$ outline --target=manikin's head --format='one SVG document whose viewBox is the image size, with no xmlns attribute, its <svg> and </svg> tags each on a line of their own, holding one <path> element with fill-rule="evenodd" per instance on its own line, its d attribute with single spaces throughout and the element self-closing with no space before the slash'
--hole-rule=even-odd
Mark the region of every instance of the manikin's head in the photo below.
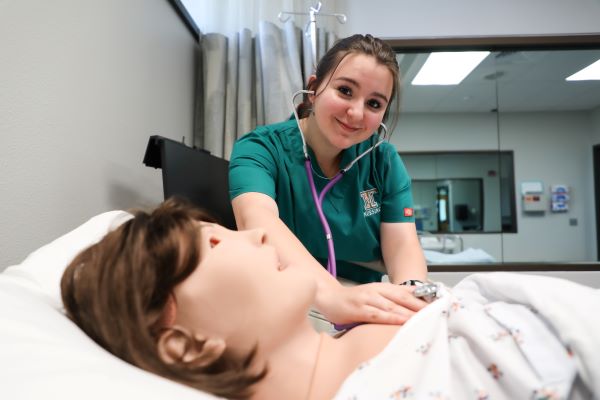
<svg viewBox="0 0 600 400">
<path fill-rule="evenodd" d="M 180 201 L 168 200 L 151 213 L 136 212 L 133 218 L 105 236 L 101 241 L 80 253 L 66 269 L 61 284 L 63 301 L 69 317 L 96 342 L 119 358 L 148 371 L 216 395 L 234 399 L 248 397 L 251 393 L 251 387 L 266 375 L 265 357 L 260 356 L 262 350 L 267 351 L 282 324 L 291 326 L 304 318 L 316 291 L 314 280 L 301 269 L 281 265 L 274 248 L 266 244 L 266 236 L 262 230 L 232 231 L 211 222 L 205 214 Z"/>
</svg>

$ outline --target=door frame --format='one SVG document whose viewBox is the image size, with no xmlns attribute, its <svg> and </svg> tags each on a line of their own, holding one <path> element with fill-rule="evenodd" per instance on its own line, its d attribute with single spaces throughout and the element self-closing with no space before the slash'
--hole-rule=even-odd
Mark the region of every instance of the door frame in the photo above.
<svg viewBox="0 0 600 400">
<path fill-rule="evenodd" d="M 596 230 L 597 252 L 597 260 L 600 260 L 600 144 L 593 145 L 593 161 L 594 183 L 595 204 L 596 224 Z"/>
</svg>

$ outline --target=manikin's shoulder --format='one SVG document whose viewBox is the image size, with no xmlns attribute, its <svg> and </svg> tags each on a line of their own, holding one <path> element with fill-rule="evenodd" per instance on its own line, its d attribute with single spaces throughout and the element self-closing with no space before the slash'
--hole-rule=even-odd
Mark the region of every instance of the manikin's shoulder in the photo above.
<svg viewBox="0 0 600 400">
<path fill-rule="evenodd" d="M 366 361 L 380 353 L 387 345 L 395 335 L 401 326 L 395 325 L 369 324 L 363 324 L 352 329 L 339 338 L 340 344 L 346 348 L 348 356 L 354 359 L 359 364 Z"/>
<path fill-rule="evenodd" d="M 394 336 L 400 327 L 392 325 L 365 324 L 357 326 L 338 338 L 328 338 L 329 344 L 324 346 L 320 355 L 319 366 L 315 377 L 312 400 L 331 399 L 339 389 L 346 378 L 358 367 L 381 352 Z"/>
</svg>

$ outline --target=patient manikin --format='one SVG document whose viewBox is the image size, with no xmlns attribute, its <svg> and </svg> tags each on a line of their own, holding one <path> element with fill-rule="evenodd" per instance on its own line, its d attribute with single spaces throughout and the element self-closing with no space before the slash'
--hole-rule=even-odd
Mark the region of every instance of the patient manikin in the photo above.
<svg viewBox="0 0 600 400">
<path fill-rule="evenodd" d="M 315 331 L 306 316 L 316 293 L 315 278 L 304 268 L 280 263 L 274 248 L 266 243 L 264 230 L 232 231 L 215 224 L 200 223 L 201 260 L 197 269 L 184 281 L 174 288 L 174 300 L 168 304 L 174 311 L 173 326 L 182 326 L 210 339 L 214 357 L 227 347 L 239 354 L 249 354 L 256 345 L 255 366 L 268 366 L 269 373 L 255 386 L 255 399 L 331 399 L 342 382 L 360 363 L 379 353 L 397 330 L 397 326 L 363 325 L 336 339 Z M 161 349 L 169 348 L 169 333 L 165 333 L 159 343 Z M 173 361 L 181 355 L 174 345 Z"/>
<path fill-rule="evenodd" d="M 268 245 L 263 230 L 231 231 L 211 222 L 201 213 L 177 201 L 169 200 L 150 214 L 139 212 L 97 244 L 81 253 L 66 270 L 61 285 L 64 303 L 69 316 L 93 339 L 115 355 L 139 367 L 193 387 L 227 398 L 276 399 L 330 399 L 338 396 L 362 398 L 352 385 L 352 380 L 364 380 L 372 370 L 378 380 L 384 379 L 374 368 L 386 362 L 385 353 L 401 352 L 393 360 L 397 378 L 406 369 L 405 377 L 422 370 L 411 383 L 377 381 L 370 390 L 368 380 L 366 398 L 401 398 L 402 393 L 418 398 L 435 395 L 437 381 L 425 382 L 440 367 L 440 395 L 457 398 L 463 394 L 507 396 L 519 395 L 518 390 L 523 390 L 527 395 L 568 394 L 575 377 L 577 363 L 585 381 L 593 381 L 591 375 L 600 373 L 584 366 L 587 361 L 577 358 L 578 346 L 567 348 L 544 327 L 535 334 L 536 343 L 548 341 L 545 353 L 557 354 L 544 360 L 544 365 L 557 364 L 557 370 L 550 371 L 547 379 L 536 371 L 536 361 L 524 356 L 519 336 L 507 326 L 525 321 L 520 332 L 529 332 L 528 318 L 539 321 L 530 310 L 516 310 L 517 318 L 510 310 L 505 320 L 506 308 L 474 303 L 479 314 L 453 324 L 449 315 L 464 306 L 456 299 L 439 300 L 424 308 L 403 327 L 371 324 L 359 325 L 337 339 L 314 330 L 307 317 L 316 292 L 316 281 L 305 268 L 281 264 L 274 248 Z M 427 352 L 442 360 L 442 365 L 427 365 Z M 470 322 L 481 337 L 471 338 L 468 330 Z M 457 353 L 448 350 L 451 340 L 456 340 Z M 504 358 L 513 350 L 518 360 Z M 512 389 L 502 395 L 502 385 L 509 385 Z M 476 357 L 465 361 L 465 368 L 457 358 Z M 516 371 L 504 370 L 507 361 Z M 461 387 L 452 384 L 453 379 L 462 381 Z M 417 307 L 423 300 L 411 298 Z M 428 386 L 419 391 L 419 381 Z M 484 335 L 488 327 L 492 335 Z M 444 376 L 456 372 L 457 376 Z"/>
<path fill-rule="evenodd" d="M 306 269 L 280 263 L 274 248 L 266 243 L 265 233 L 259 230 L 231 231 L 217 224 L 201 221 L 205 216 L 177 201 L 167 201 L 150 215 L 141 212 L 77 257 L 66 270 L 62 282 L 63 301 L 70 317 L 91 337 L 118 357 L 148 370 L 217 395 L 232 398 L 281 399 L 331 399 L 342 382 L 359 364 L 378 353 L 394 334 L 399 326 L 361 325 L 339 339 L 315 331 L 307 318 L 316 290 L 315 280 Z M 410 300 L 418 305 L 422 301 L 414 298 Z"/>
</svg>

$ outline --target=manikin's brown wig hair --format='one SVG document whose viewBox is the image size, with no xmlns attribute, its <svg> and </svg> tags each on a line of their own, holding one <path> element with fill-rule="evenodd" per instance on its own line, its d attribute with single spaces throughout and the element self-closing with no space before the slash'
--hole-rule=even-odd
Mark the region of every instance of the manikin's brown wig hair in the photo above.
<svg viewBox="0 0 600 400">
<path fill-rule="evenodd" d="M 251 396 L 251 386 L 262 379 L 266 373 L 265 369 L 257 373 L 252 363 L 257 348 L 242 358 L 227 350 L 211 364 L 200 367 L 196 364 L 182 361 L 167 363 L 160 357 L 157 343 L 160 333 L 172 328 L 163 326 L 163 314 L 174 288 L 193 272 L 200 260 L 200 230 L 197 221 L 210 221 L 207 215 L 180 200 L 170 199 L 150 213 L 140 211 L 134 212 L 134 217 L 106 235 L 101 241 L 80 253 L 67 268 L 61 280 L 62 299 L 68 315 L 84 332 L 100 345 L 116 356 L 143 369 L 184 384 L 216 395 L 234 399 L 243 399 Z M 178 332 L 186 338 L 186 349 L 201 349 L 205 341 L 195 338 L 193 332 Z M 200 305 L 197 312 L 202 312 Z"/>
<path fill-rule="evenodd" d="M 400 72 L 399 67 L 394 50 L 386 43 L 380 39 L 376 38 L 369 34 L 366 35 L 357 34 L 337 41 L 334 45 L 321 59 L 316 68 L 315 74 L 316 78 L 307 86 L 306 90 L 313 90 L 318 97 L 317 91 L 326 78 L 328 83 L 334 72 L 345 57 L 351 54 L 360 54 L 374 57 L 378 64 L 386 66 L 392 75 L 393 81 L 393 86 L 390 100 L 384 114 L 383 123 L 387 122 L 390 115 L 390 107 L 394 104 L 394 119 L 388 128 L 391 135 L 396 124 L 400 109 Z M 312 107 L 309 97 L 305 94 L 302 102 L 297 108 L 299 118 L 304 118 L 310 115 Z"/>
</svg>

